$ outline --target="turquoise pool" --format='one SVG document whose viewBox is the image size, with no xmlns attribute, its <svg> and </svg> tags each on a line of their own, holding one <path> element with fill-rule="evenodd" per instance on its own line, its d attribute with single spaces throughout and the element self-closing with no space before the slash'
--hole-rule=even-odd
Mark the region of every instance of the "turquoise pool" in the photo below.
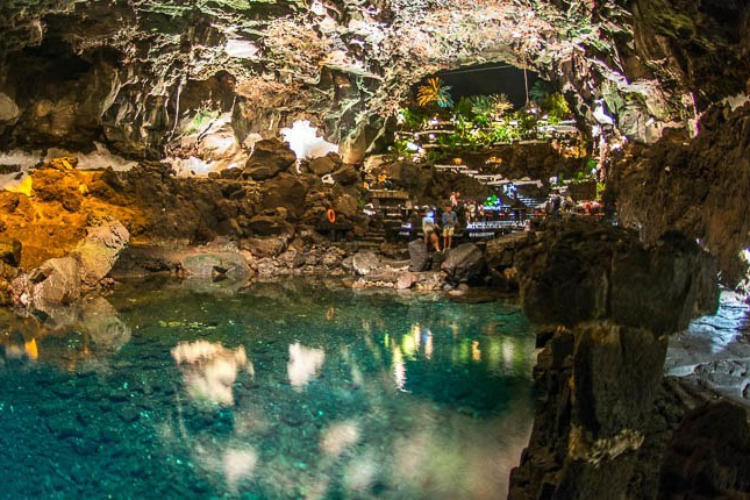
<svg viewBox="0 0 750 500">
<path fill-rule="evenodd" d="M 231 290 L 212 284 L 201 287 L 169 282 L 126 284 L 108 298 L 91 297 L 78 306 L 21 320 L 3 312 L 0 322 L 0 498 L 277 498 L 496 499 L 505 497 L 509 470 L 518 463 L 532 425 L 531 374 L 535 357 L 533 333 L 519 306 L 499 300 L 480 303 L 456 303 L 439 296 L 402 296 L 395 293 L 359 293 L 322 282 L 287 282 Z"/>
</svg>

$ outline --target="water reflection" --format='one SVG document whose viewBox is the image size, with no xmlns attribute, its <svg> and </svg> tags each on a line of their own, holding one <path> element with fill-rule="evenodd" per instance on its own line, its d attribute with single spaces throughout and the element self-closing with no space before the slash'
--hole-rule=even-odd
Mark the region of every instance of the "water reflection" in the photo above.
<svg viewBox="0 0 750 500">
<path fill-rule="evenodd" d="M 325 352 L 321 349 L 307 348 L 298 343 L 289 345 L 289 361 L 287 365 L 287 372 L 290 383 L 299 391 L 312 379 L 317 375 L 325 360 Z"/>
<path fill-rule="evenodd" d="M 260 286 L 234 296 L 142 289 L 113 295 L 110 320 L 89 317 L 88 326 L 44 337 L 17 325 L 15 340 L 1 341 L 8 364 L 0 373 L 0 392 L 14 400 L 14 414 L 0 410 L 0 424 L 15 441 L 0 459 L 0 477 L 9 496 L 90 496 L 190 498 L 456 498 L 491 499 L 503 497 L 509 471 L 526 445 L 533 415 L 530 392 L 535 341 L 518 309 L 500 304 L 455 304 L 436 299 L 407 300 L 394 295 L 358 295 L 326 288 L 298 289 L 286 283 Z M 28 481 L 3 476 L 3 472 L 48 454 L 58 463 L 75 464 L 54 469 L 32 495 Z M 87 356 L 107 362 L 107 369 L 88 376 L 80 363 L 70 374 L 66 363 L 72 351 L 83 360 Z M 13 346 L 25 364 L 10 359 Z M 50 407 L 40 414 L 37 397 Z M 110 325 L 126 325 L 128 336 Z"/>
<path fill-rule="evenodd" d="M 107 359 L 130 341 L 132 332 L 130 327 L 122 320 L 120 315 L 106 298 L 99 296 L 91 296 L 65 307 L 38 309 L 32 314 L 17 317 L 8 311 L 0 311 L 0 344 L 4 349 L 0 351 L 0 357 L 12 359 L 22 359 L 31 362 L 41 361 L 72 371 L 83 367 L 87 369 L 100 369 L 106 366 Z"/>
<path fill-rule="evenodd" d="M 246 367 L 250 374 L 254 374 L 253 365 L 248 360 L 244 347 L 240 346 L 235 350 L 225 348 L 222 344 L 204 341 L 190 342 L 180 342 L 170 353 L 181 370 L 188 393 L 195 401 L 227 405 L 232 405 L 234 401 L 232 386 L 235 381 L 240 370 Z"/>
</svg>

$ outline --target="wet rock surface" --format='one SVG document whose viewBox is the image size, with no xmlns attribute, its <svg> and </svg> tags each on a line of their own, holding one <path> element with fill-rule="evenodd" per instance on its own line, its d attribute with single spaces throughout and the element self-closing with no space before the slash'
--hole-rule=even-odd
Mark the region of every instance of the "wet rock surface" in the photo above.
<svg viewBox="0 0 750 500">
<path fill-rule="evenodd" d="M 668 231 L 674 230 L 700 240 L 718 260 L 724 283 L 731 288 L 744 278 L 747 265 L 740 257 L 740 252 L 750 246 L 750 220 L 747 216 L 750 182 L 747 173 L 750 169 L 750 106 L 746 105 L 735 110 L 719 106 L 708 111 L 701 121 L 703 132 L 693 141 L 680 134 L 671 134 L 652 147 L 647 148 L 637 147 L 615 165 L 613 178 L 620 218 L 625 225 L 639 228 L 640 234 L 646 242 L 653 243 Z"/>
<path fill-rule="evenodd" d="M 700 318 L 690 324 L 689 328 L 670 338 L 669 347 L 664 371 L 669 375 L 683 378 L 742 404 L 750 406 L 750 309 L 743 296 L 726 291 L 722 295 L 721 303 L 717 315 Z"/>
<path fill-rule="evenodd" d="M 663 374 L 668 335 L 684 327 L 695 316 L 714 312 L 717 296 L 711 260 L 694 244 L 678 238 L 650 248 L 643 246 L 634 233 L 594 223 L 572 228 L 548 227 L 536 242 L 516 255 L 522 301 L 532 318 L 539 322 L 566 325 L 551 329 L 545 326 L 545 342 L 535 370 L 535 381 L 540 397 L 530 444 L 512 478 L 510 498 L 605 498 L 615 493 L 620 498 L 656 498 L 659 491 L 659 465 L 671 451 L 670 438 L 688 409 L 705 404 L 706 400 L 690 403 L 669 403 L 678 388 L 666 384 Z M 636 297 L 642 292 L 651 302 L 647 305 Z M 659 413 L 666 410 L 673 415 L 666 419 Z M 642 288 L 646 283 L 652 289 L 650 293 Z"/>
<path fill-rule="evenodd" d="M 111 222 L 90 228 L 87 235 L 71 253 L 64 257 L 49 260 L 27 274 L 22 274 L 12 282 L 11 287 L 15 305 L 26 308 L 41 308 L 51 305 L 64 305 L 75 301 L 88 291 L 98 286 L 111 270 L 123 250 L 127 247 L 129 240 L 129 233 L 120 222 Z"/>
</svg>

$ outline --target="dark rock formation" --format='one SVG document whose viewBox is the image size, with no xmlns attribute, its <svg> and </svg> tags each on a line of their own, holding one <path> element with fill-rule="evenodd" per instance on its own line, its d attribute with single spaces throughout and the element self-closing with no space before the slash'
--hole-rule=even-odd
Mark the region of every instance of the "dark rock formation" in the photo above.
<svg viewBox="0 0 750 500">
<path fill-rule="evenodd" d="M 680 135 L 671 135 L 647 149 L 638 147 L 616 165 L 613 189 L 617 197 L 619 214 L 624 224 L 640 229 L 641 237 L 648 243 L 653 243 L 667 231 L 675 230 L 700 240 L 718 259 L 724 283 L 732 287 L 744 277 L 747 264 L 740 259 L 740 251 L 750 247 L 750 219 L 747 215 L 750 197 L 750 108 L 746 105 L 732 112 L 728 109 L 713 109 L 705 115 L 702 121 L 703 133 L 692 141 Z"/>
<path fill-rule="evenodd" d="M 665 453 L 660 472 L 659 498 L 685 498 L 689 497 L 718 498 L 742 498 L 747 496 L 750 489 L 750 429 L 747 411 L 729 403 L 723 402 L 694 410 L 687 415 L 675 431 Z"/>
<path fill-rule="evenodd" d="M 609 319 L 626 326 L 648 328 L 658 335 L 675 332 L 685 327 L 693 317 L 714 312 L 718 305 L 718 290 L 715 285 L 716 268 L 713 260 L 696 245 L 675 234 L 666 235 L 653 247 L 645 248 L 633 232 L 605 225 L 578 223 L 549 224 L 537 243 L 523 249 L 515 258 L 520 275 L 522 299 L 531 319 L 539 323 L 557 323 L 569 326 L 585 321 Z"/>
<path fill-rule="evenodd" d="M 261 140 L 255 144 L 253 152 L 245 167 L 244 174 L 255 180 L 264 180 L 269 179 L 289 169 L 296 161 L 296 157 L 292 151 L 283 143 L 277 139 Z"/>
<path fill-rule="evenodd" d="M 418 239 L 410 242 L 408 246 L 409 256 L 410 260 L 409 271 L 416 272 L 426 271 L 428 269 L 430 260 L 427 246 L 424 241 Z"/>
<path fill-rule="evenodd" d="M 536 322 L 562 324 L 546 342 L 535 371 L 535 383 L 541 396 L 530 444 L 512 478 L 510 498 L 653 498 L 657 495 L 658 467 L 665 450 L 669 429 L 655 429 L 654 404 L 660 396 L 666 347 L 666 336 L 685 326 L 693 315 L 710 313 L 716 307 L 717 293 L 711 261 L 694 243 L 675 237 L 652 248 L 644 247 L 632 232 L 596 224 L 583 224 L 570 230 L 549 226 L 536 243 L 522 250 L 516 258 L 524 308 Z"/>
<path fill-rule="evenodd" d="M 471 243 L 465 243 L 447 251 L 445 258 L 441 265 L 441 270 L 446 273 L 448 282 L 455 284 L 474 282 L 483 274 L 485 267 L 485 260 L 483 252 L 475 245 Z"/>
</svg>

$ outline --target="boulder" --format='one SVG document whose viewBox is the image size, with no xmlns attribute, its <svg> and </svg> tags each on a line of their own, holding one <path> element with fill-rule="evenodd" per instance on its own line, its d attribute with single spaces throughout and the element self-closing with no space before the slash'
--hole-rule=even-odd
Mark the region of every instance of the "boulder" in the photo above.
<svg viewBox="0 0 750 500">
<path fill-rule="evenodd" d="M 333 172 L 339 168 L 342 164 L 340 157 L 335 153 L 330 153 L 323 157 L 315 158 L 309 161 L 307 167 L 309 171 L 318 176 L 322 176 Z"/>
<path fill-rule="evenodd" d="M 410 289 L 413 285 L 419 281 L 419 274 L 414 272 L 404 272 L 399 275 L 396 283 L 395 287 L 400 290 Z"/>
<path fill-rule="evenodd" d="M 359 207 L 357 199 L 352 195 L 344 193 L 334 198 L 334 209 L 337 215 L 342 215 L 348 217 L 352 217 L 358 214 Z"/>
<path fill-rule="evenodd" d="M 253 154 L 248 160 L 245 167 L 245 175 L 255 180 L 263 180 L 271 178 L 284 171 L 288 170 L 296 161 L 296 157 L 286 144 L 277 139 L 267 139 L 255 143 Z"/>
<path fill-rule="evenodd" d="M 441 266 L 441 270 L 445 272 L 449 281 L 453 283 L 466 283 L 474 280 L 481 275 L 485 267 L 485 262 L 484 255 L 480 249 L 472 243 L 465 243 L 447 252 L 446 257 Z"/>
<path fill-rule="evenodd" d="M 275 236 L 289 234 L 293 234 L 294 231 L 294 227 L 282 218 L 277 216 L 272 216 L 258 215 L 250 219 L 249 225 L 254 234 L 260 236 Z"/>
<path fill-rule="evenodd" d="M 223 251 L 215 252 L 198 252 L 188 255 L 181 260 L 181 267 L 185 271 L 188 278 L 199 279 L 222 279 L 226 278 L 236 281 L 241 281 L 251 277 L 251 271 L 245 259 L 239 252 Z"/>
<path fill-rule="evenodd" d="M 242 248 L 251 252 L 255 256 L 260 258 L 271 257 L 275 257 L 281 254 L 286 248 L 286 238 L 282 237 L 260 237 L 248 239 L 242 242 Z"/>
<path fill-rule="evenodd" d="M 356 273 L 361 276 L 366 276 L 376 271 L 382 266 L 379 257 L 374 252 L 368 251 L 364 252 L 359 252 L 353 256 L 352 265 Z"/>
<path fill-rule="evenodd" d="M 11 123 L 14 123 L 21 115 L 21 111 L 15 101 L 5 93 L 0 93 L 0 125 Z"/>
<path fill-rule="evenodd" d="M 360 180 L 359 174 L 353 165 L 346 164 L 331 174 L 334 180 L 338 183 L 342 185 L 347 186 L 354 184 Z"/>
<path fill-rule="evenodd" d="M 429 265 L 430 261 L 428 250 L 423 240 L 418 239 L 410 242 L 408 246 L 410 264 L 409 265 L 409 271 L 418 272 L 426 271 Z"/>
<path fill-rule="evenodd" d="M 76 300 L 87 290 L 97 286 L 102 279 L 106 277 L 114 265 L 123 249 L 127 247 L 129 236 L 127 229 L 119 222 L 110 222 L 88 229 L 88 234 L 71 253 L 62 258 L 50 259 L 26 275 L 22 275 L 15 279 L 12 285 L 15 303 L 25 307 L 40 308 L 47 304 L 67 304 Z"/>
<path fill-rule="evenodd" d="M 287 174 L 282 174 L 275 178 L 268 181 L 263 184 L 263 193 L 262 204 L 265 209 L 276 209 L 280 207 L 285 208 L 290 215 L 296 218 L 304 214 L 306 205 L 305 201 L 307 193 L 307 187 L 294 176 Z"/>
<path fill-rule="evenodd" d="M 115 264 L 121 253 L 128 245 L 130 235 L 126 228 L 119 222 L 115 222 L 87 229 L 87 236 L 71 254 L 80 263 L 80 277 L 82 284 L 91 287 L 96 286 L 110 271 Z"/>
</svg>

